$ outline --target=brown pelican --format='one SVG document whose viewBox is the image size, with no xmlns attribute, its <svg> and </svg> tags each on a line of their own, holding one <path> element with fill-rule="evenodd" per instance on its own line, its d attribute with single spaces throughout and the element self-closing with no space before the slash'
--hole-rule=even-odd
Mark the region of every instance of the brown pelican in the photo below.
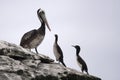
<svg viewBox="0 0 120 80">
<path fill-rule="evenodd" d="M 53 51 L 56 58 L 56 61 L 62 62 L 61 63 L 66 67 L 65 63 L 64 65 L 63 57 L 63 53 L 60 47 L 57 42 L 58 40 L 58 36 L 59 35 L 55 34 L 55 41 L 53 47 Z"/>
<path fill-rule="evenodd" d="M 37 29 L 32 30 L 24 34 L 21 40 L 20 45 L 21 46 L 24 48 L 29 49 L 35 48 L 36 53 L 38 53 L 37 49 L 38 45 L 40 45 L 43 40 L 45 36 L 45 23 L 48 28 L 50 32 L 51 30 L 48 23 L 46 18 L 45 13 L 42 9 L 38 9 L 37 11 L 37 15 L 41 23 L 41 27 Z"/>
<path fill-rule="evenodd" d="M 72 47 L 75 47 L 76 51 L 76 56 L 78 65 L 81 67 L 81 71 L 84 72 L 82 71 L 86 71 L 87 75 L 88 73 L 89 75 L 87 66 L 85 62 L 79 55 L 80 50 L 81 50 L 80 46 L 77 45 Z"/>
</svg>

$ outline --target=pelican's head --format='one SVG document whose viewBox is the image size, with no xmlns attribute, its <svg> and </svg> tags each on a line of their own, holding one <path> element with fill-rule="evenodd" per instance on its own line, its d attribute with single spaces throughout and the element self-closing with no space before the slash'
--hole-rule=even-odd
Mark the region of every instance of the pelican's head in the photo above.
<svg viewBox="0 0 120 80">
<path fill-rule="evenodd" d="M 51 30 L 47 21 L 45 14 L 45 13 L 41 8 L 37 10 L 37 14 L 40 21 L 42 22 L 43 21 L 47 26 L 50 32 Z"/>
</svg>

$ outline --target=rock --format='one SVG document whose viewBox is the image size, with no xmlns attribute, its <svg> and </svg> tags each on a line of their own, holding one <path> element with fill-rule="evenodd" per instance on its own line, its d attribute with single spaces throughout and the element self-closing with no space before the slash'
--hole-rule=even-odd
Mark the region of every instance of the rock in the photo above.
<svg viewBox="0 0 120 80">
<path fill-rule="evenodd" d="M 55 61 L 47 56 L 41 54 L 37 54 L 28 50 L 25 49 L 15 44 L 9 43 L 5 41 L 0 41 L 0 80 L 101 80 L 100 78 L 90 75 L 84 74 L 73 69 L 65 67 L 63 65 L 53 62 Z"/>
</svg>

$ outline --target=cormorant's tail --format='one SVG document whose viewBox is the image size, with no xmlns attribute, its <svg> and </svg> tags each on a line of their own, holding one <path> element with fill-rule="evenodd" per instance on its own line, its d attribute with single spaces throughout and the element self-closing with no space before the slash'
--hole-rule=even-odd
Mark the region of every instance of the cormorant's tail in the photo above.
<svg viewBox="0 0 120 80">
<path fill-rule="evenodd" d="M 89 75 L 88 71 L 85 72 Z"/>
<path fill-rule="evenodd" d="M 89 76 L 88 70 L 87 68 L 85 71 Z"/>
<path fill-rule="evenodd" d="M 60 61 L 66 68 L 65 62 L 64 64 L 63 59 L 61 59 Z"/>
</svg>

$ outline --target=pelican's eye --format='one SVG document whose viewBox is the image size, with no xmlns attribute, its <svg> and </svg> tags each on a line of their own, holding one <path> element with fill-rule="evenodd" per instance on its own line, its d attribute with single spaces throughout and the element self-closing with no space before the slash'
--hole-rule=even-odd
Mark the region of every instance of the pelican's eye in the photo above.
<svg viewBox="0 0 120 80">
<path fill-rule="evenodd" d="M 45 12 L 43 11 L 40 13 L 45 14 Z"/>
</svg>

